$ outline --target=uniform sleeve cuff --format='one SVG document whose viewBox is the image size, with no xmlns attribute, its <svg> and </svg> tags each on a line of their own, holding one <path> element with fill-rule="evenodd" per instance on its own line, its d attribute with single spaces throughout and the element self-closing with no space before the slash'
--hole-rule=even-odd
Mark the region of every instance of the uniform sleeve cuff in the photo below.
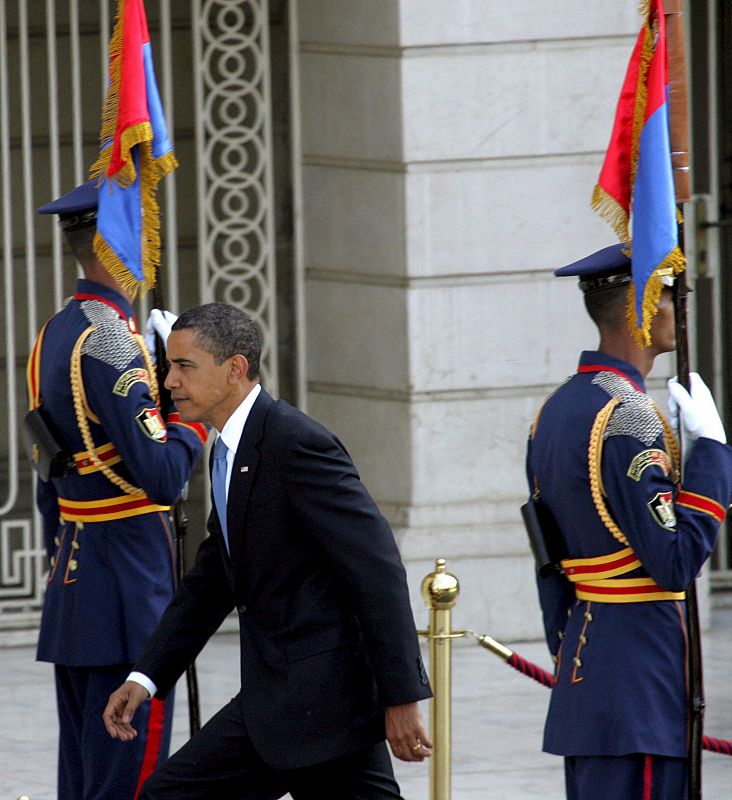
<svg viewBox="0 0 732 800">
<path fill-rule="evenodd" d="M 136 682 L 144 687 L 152 697 L 156 694 L 157 690 L 156 684 L 148 678 L 144 673 L 133 671 L 128 675 L 127 680 Z"/>
</svg>

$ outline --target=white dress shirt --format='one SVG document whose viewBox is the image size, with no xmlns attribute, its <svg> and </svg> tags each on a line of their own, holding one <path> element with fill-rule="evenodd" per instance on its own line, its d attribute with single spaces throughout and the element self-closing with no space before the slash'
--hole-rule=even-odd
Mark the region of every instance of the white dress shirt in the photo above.
<svg viewBox="0 0 732 800">
<path fill-rule="evenodd" d="M 228 491 L 234 460 L 247 418 L 256 399 L 261 391 L 261 384 L 256 384 L 239 406 L 235 410 L 227 420 L 219 434 L 227 448 L 226 495 L 228 499 Z M 156 684 L 144 674 L 133 670 L 126 679 L 139 683 L 148 691 L 151 697 L 155 695 L 157 690 Z"/>
</svg>

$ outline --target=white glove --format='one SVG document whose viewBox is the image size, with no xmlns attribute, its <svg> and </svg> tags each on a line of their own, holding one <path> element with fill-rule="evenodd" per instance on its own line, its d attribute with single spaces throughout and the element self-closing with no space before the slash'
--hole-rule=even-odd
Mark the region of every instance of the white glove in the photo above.
<svg viewBox="0 0 732 800">
<path fill-rule="evenodd" d="M 669 398 L 668 403 L 671 424 L 677 429 L 680 417 L 683 437 L 690 443 L 701 437 L 712 439 L 722 443 L 726 443 L 726 434 L 710 391 L 701 378 L 697 373 L 691 372 L 690 376 L 691 394 L 682 386 L 678 382 L 676 376 L 668 381 Z"/>
<path fill-rule="evenodd" d="M 170 311 L 153 308 L 150 312 L 148 319 L 145 326 L 145 332 L 144 336 L 146 345 L 151 354 L 155 354 L 155 332 L 159 335 L 165 347 L 167 347 L 167 342 L 172 326 L 178 317 Z"/>
</svg>

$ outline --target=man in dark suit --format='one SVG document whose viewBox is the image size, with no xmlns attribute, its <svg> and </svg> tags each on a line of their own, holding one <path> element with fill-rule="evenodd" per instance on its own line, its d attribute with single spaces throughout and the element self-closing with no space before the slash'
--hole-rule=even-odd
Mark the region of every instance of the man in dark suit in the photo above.
<svg viewBox="0 0 732 800">
<path fill-rule="evenodd" d="M 149 695 L 164 697 L 231 610 L 237 607 L 240 622 L 241 692 L 145 783 L 140 798 L 278 798 L 289 792 L 297 800 L 400 798 L 384 739 L 386 735 L 395 756 L 406 761 L 422 761 L 432 750 L 417 703 L 432 694 L 421 659 L 403 566 L 391 530 L 365 489 L 344 447 L 329 431 L 283 401 L 274 401 L 259 385 L 260 336 L 256 324 L 238 308 L 214 302 L 185 312 L 174 324 L 168 342 L 169 373 L 166 384 L 183 420 L 206 422 L 219 432 L 212 460 L 213 506 L 208 525 L 210 534 L 126 682 L 112 694 L 103 717 L 110 735 L 128 742 L 136 735 L 131 723 L 135 710 Z"/>
</svg>

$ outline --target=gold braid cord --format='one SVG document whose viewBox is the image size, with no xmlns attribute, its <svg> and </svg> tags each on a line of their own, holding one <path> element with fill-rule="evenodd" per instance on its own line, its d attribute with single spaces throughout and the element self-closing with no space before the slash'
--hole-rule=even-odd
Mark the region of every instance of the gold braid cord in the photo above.
<svg viewBox="0 0 732 800">
<path fill-rule="evenodd" d="M 154 402 L 159 408 L 159 389 L 155 367 L 151 356 L 145 343 L 144 337 L 140 334 L 132 334 L 132 335 L 138 346 L 142 355 L 149 378 L 150 384 L 151 395 Z"/>
<path fill-rule="evenodd" d="M 622 398 L 614 397 L 600 410 L 596 417 L 590 435 L 588 454 L 589 475 L 592 497 L 601 520 L 606 527 L 617 540 L 625 545 L 629 544 L 627 538 L 612 518 L 604 500 L 606 494 L 602 480 L 601 465 L 604 432 L 615 408 L 620 404 Z M 678 443 L 669 423 L 654 403 L 656 413 L 664 428 L 664 443 L 667 451 L 671 457 L 674 470 L 673 480 L 677 484 L 679 475 L 680 453 Z"/>
<path fill-rule="evenodd" d="M 128 495 L 141 497 L 146 496 L 144 490 L 131 484 L 116 473 L 98 457 L 97 450 L 92 437 L 85 409 L 85 395 L 81 370 L 81 353 L 84 342 L 96 330 L 96 326 L 89 326 L 78 339 L 71 354 L 70 368 L 72 395 L 77 422 L 89 459 L 110 481 Z M 144 343 L 144 338 L 138 334 L 132 334 L 139 347 L 149 373 L 152 396 L 157 406 L 159 396 L 158 386 L 151 357 Z"/>
<path fill-rule="evenodd" d="M 664 445 L 671 458 L 674 472 L 672 476 L 673 481 L 677 486 L 680 484 L 681 474 L 680 468 L 681 462 L 681 454 L 678 440 L 670 424 L 654 401 L 653 405 L 657 415 L 663 425 L 664 431 Z"/>
</svg>

